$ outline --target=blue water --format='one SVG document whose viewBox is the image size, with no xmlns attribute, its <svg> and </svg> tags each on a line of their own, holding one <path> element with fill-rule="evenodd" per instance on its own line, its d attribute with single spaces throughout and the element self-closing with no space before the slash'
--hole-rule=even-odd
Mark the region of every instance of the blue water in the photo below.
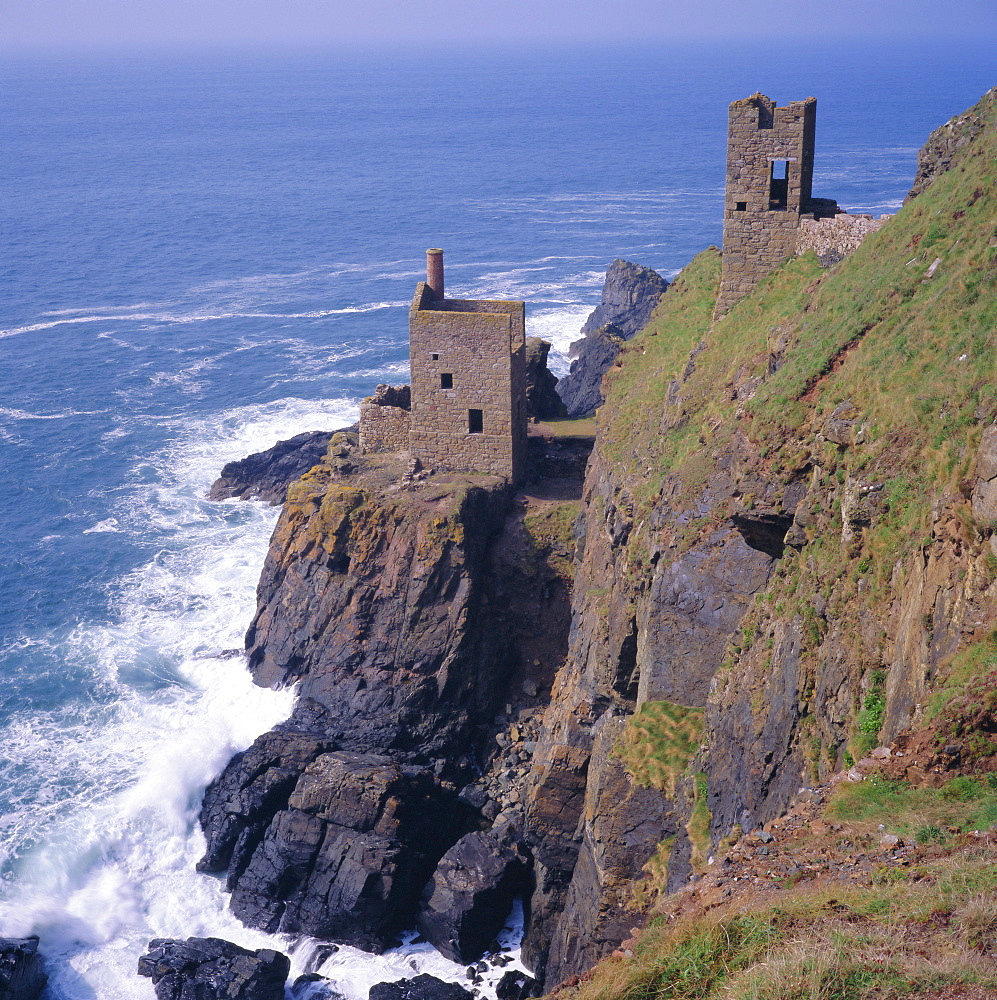
<svg viewBox="0 0 997 1000">
<path fill-rule="evenodd" d="M 214 933 L 256 946 L 273 939 L 241 928 L 227 913 L 218 881 L 192 872 L 201 844 L 195 818 L 201 790 L 231 754 L 289 713 L 293 695 L 253 689 L 240 660 L 216 655 L 240 645 L 276 511 L 258 504 L 210 504 L 201 498 L 223 463 L 303 430 L 343 426 L 377 382 L 407 380 L 406 310 L 427 246 L 446 248 L 448 290 L 457 295 L 525 298 L 530 330 L 555 342 L 555 367 L 598 297 L 606 264 L 619 255 L 674 275 L 697 250 L 720 241 L 726 104 L 759 89 L 783 103 L 812 94 L 819 98 L 815 193 L 875 214 L 897 210 L 913 174 L 915 154 L 927 133 L 994 84 L 989 46 L 894 50 L 840 34 L 812 48 L 685 48 L 391 53 L 172 54 L 8 60 L 0 69 L 2 279 L 0 330 L 0 934 L 41 933 L 53 976 L 50 997 L 152 997 L 152 986 L 132 973 L 149 937 Z M 457 968 L 414 946 L 377 961 L 347 950 L 322 967 L 351 998 L 416 966 L 459 977 Z M 297 972 L 308 964 L 308 943 L 294 953 Z"/>
</svg>

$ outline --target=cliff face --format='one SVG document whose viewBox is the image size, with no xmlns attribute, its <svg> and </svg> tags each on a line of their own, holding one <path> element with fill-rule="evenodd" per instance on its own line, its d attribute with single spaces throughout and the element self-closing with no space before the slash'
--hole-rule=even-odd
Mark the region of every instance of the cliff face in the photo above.
<svg viewBox="0 0 997 1000">
<path fill-rule="evenodd" d="M 247 639 L 253 673 L 261 684 L 299 683 L 301 696 L 291 720 L 234 760 L 205 797 L 206 869 L 228 871 L 234 906 L 246 921 L 381 946 L 412 914 L 438 860 L 468 831 L 486 832 L 530 868 L 525 956 L 549 987 L 586 969 L 630 935 L 660 898 L 699 877 L 724 839 L 781 816 L 805 788 L 848 768 L 882 742 L 914 740 L 930 714 L 965 758 L 986 759 L 989 745 L 968 738 L 968 687 L 996 666 L 984 655 L 997 615 L 997 390 L 993 377 L 997 300 L 997 145 L 990 98 L 969 113 L 984 124 L 917 198 L 840 264 L 826 270 L 811 253 L 786 262 L 717 323 L 712 321 L 720 274 L 719 252 L 707 249 L 676 280 L 641 334 L 623 345 L 603 381 L 596 440 L 580 495 L 549 481 L 515 498 L 487 477 L 414 478 L 386 465 L 346 474 L 335 438 L 324 463 L 291 488 L 260 586 L 260 608 Z M 926 744 L 904 779 L 927 778 L 944 750 Z M 360 879 L 350 845 L 359 837 L 369 846 Z M 419 824 L 427 808 L 440 820 L 431 832 Z"/>
<path fill-rule="evenodd" d="M 295 681 L 308 712 L 321 715 L 323 730 L 342 748 L 364 752 L 394 750 L 421 761 L 446 757 L 468 744 L 472 725 L 490 716 L 501 686 L 505 651 L 502 639 L 484 631 L 485 553 L 491 536 L 501 528 L 510 500 L 500 481 L 485 476 L 463 480 L 435 478 L 393 489 L 389 478 L 339 477 L 321 466 L 292 487 L 274 537 L 258 591 L 259 609 L 246 637 L 250 669 L 260 685 L 282 686 Z"/>
<path fill-rule="evenodd" d="M 543 770 L 529 790 L 535 831 L 552 825 L 542 804 L 555 788 L 566 804 L 555 820 L 562 850 L 549 856 L 537 847 L 538 881 L 526 950 L 551 984 L 582 970 L 624 938 L 649 894 L 679 888 L 702 870 L 721 839 L 781 816 L 801 791 L 923 722 L 932 690 L 965 683 L 952 664 L 986 642 L 997 613 L 991 456 L 997 400 L 992 376 L 997 289 L 994 110 L 991 94 L 967 115 L 975 135 L 954 147 L 948 169 L 849 259 L 824 274 L 813 255 L 790 260 L 720 322 L 710 324 L 719 255 L 707 250 L 677 278 L 646 330 L 625 346 L 605 377 L 596 444 L 585 485 L 569 653 L 544 720 Z M 941 760 L 938 749 L 909 772 L 922 776 Z M 638 790 L 658 798 L 631 806 Z"/>
</svg>

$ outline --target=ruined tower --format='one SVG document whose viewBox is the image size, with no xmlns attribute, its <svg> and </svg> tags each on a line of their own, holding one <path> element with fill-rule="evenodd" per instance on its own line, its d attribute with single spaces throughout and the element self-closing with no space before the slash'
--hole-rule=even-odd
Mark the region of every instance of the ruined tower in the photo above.
<svg viewBox="0 0 997 1000">
<path fill-rule="evenodd" d="M 525 336 L 525 303 L 521 301 L 452 299 L 445 298 L 443 250 L 427 250 L 427 279 L 417 285 L 409 313 L 411 390 L 379 386 L 376 394 L 361 403 L 360 445 L 367 452 L 408 450 L 425 468 L 496 474 L 519 483 L 525 472 L 527 442 Z"/>
<path fill-rule="evenodd" d="M 721 286 L 715 315 L 723 315 L 762 278 L 795 252 L 801 217 L 816 219 L 834 216 L 838 209 L 834 200 L 812 198 L 811 191 L 815 141 L 816 99 L 811 97 L 782 107 L 758 92 L 748 98 L 733 102 L 729 108 L 729 122 Z"/>
</svg>

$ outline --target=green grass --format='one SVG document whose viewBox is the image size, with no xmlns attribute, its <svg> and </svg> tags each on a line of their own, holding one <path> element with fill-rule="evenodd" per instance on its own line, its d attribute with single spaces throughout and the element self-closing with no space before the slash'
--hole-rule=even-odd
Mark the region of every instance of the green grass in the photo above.
<svg viewBox="0 0 997 1000">
<path fill-rule="evenodd" d="M 838 787 L 828 809 L 828 817 L 836 820 L 882 825 L 889 831 L 920 842 L 943 841 L 949 836 L 949 830 L 968 831 L 989 829 L 997 820 L 997 782 L 983 777 L 958 776 L 939 788 L 919 787 L 874 774 L 865 780 L 854 784 L 845 782 Z"/>
<path fill-rule="evenodd" d="M 809 532 L 815 540 L 828 536 L 830 560 L 818 564 L 854 586 L 859 562 L 868 586 L 859 605 L 884 600 L 897 559 L 921 547 L 930 534 L 932 500 L 942 491 L 956 493 L 969 468 L 982 427 L 979 414 L 997 414 L 997 385 L 990 370 L 997 345 L 997 130 L 993 127 L 961 151 L 961 160 L 835 268 L 823 270 L 812 253 L 788 260 L 715 325 L 710 318 L 719 276 L 719 256 L 712 247 L 694 259 L 669 289 L 645 330 L 626 345 L 604 381 L 606 402 L 597 415 L 599 447 L 632 499 L 635 524 L 660 504 L 663 486 L 672 518 L 695 505 L 714 473 L 716 452 L 746 434 L 763 458 L 762 474 L 777 486 L 805 474 L 815 459 L 836 485 L 852 475 L 861 482 L 884 483 L 882 506 L 870 527 L 860 530 L 852 552 L 833 551 L 841 526 L 837 505 L 820 509 Z M 814 442 L 826 416 L 844 399 L 851 399 L 864 432 L 863 444 L 844 449 Z M 670 529 L 681 551 L 711 526 L 707 517 Z M 754 378 L 760 381 L 751 398 L 734 400 L 736 389 Z M 631 564 L 640 569 L 643 543 L 632 542 Z M 924 275 L 936 255 L 943 260 L 930 280 Z M 992 120 L 993 106 L 981 109 Z"/>
<path fill-rule="evenodd" d="M 523 519 L 523 527 L 531 549 L 520 568 L 528 577 L 536 574 L 544 563 L 562 578 L 569 581 L 573 578 L 575 547 L 573 531 L 580 507 L 579 501 L 565 501 L 527 514 Z"/>
<path fill-rule="evenodd" d="M 535 425 L 535 432 L 547 436 L 562 438 L 576 437 L 581 438 L 593 438 L 596 431 L 596 422 L 594 417 L 579 417 L 553 421 L 542 421 Z"/>
<path fill-rule="evenodd" d="M 677 780 L 684 772 L 693 756 L 699 750 L 704 724 L 704 713 L 702 709 L 688 707 L 665 701 L 645 702 L 638 712 L 628 719 L 624 732 L 613 751 L 621 759 L 635 782 L 662 790 L 671 798 L 675 797 Z"/>
<path fill-rule="evenodd" d="M 694 776 L 693 783 L 694 801 L 687 827 L 691 848 L 690 863 L 695 871 L 702 871 L 706 867 L 711 846 L 711 815 L 708 803 L 708 776 L 700 771 Z"/>
<path fill-rule="evenodd" d="M 784 890 L 776 905 L 763 899 L 742 903 L 738 912 L 708 911 L 676 919 L 655 919 L 639 934 L 631 956 L 603 959 L 590 978 L 558 992 L 559 1000 L 873 1000 L 905 1000 L 951 984 L 978 984 L 990 988 L 997 986 L 997 970 L 988 952 L 997 942 L 997 868 L 993 852 L 981 848 L 909 869 L 889 869 L 891 877 L 874 880 L 873 885 L 813 889 L 806 883 Z"/>
</svg>

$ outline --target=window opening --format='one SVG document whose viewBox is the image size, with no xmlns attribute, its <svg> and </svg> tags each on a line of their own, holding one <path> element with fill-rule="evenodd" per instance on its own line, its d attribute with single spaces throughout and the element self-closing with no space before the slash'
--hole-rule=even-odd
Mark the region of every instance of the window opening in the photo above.
<svg viewBox="0 0 997 1000">
<path fill-rule="evenodd" d="M 472 434 L 479 434 L 483 432 L 483 411 L 479 409 L 468 409 L 468 432 Z"/>
<path fill-rule="evenodd" d="M 439 359 L 439 354 L 437 353 L 433 353 L 432 356 L 432 360 L 434 361 L 438 361 Z"/>
<path fill-rule="evenodd" d="M 443 389 L 453 389 L 453 377 L 452 373 L 440 373 L 440 387 Z"/>
<path fill-rule="evenodd" d="M 736 211 L 742 212 L 747 210 L 747 202 L 743 201 L 737 201 L 736 204 Z"/>
<path fill-rule="evenodd" d="M 788 159 L 775 159 L 771 161 L 769 210 L 783 211 L 787 209 L 788 197 L 789 163 Z"/>
</svg>

